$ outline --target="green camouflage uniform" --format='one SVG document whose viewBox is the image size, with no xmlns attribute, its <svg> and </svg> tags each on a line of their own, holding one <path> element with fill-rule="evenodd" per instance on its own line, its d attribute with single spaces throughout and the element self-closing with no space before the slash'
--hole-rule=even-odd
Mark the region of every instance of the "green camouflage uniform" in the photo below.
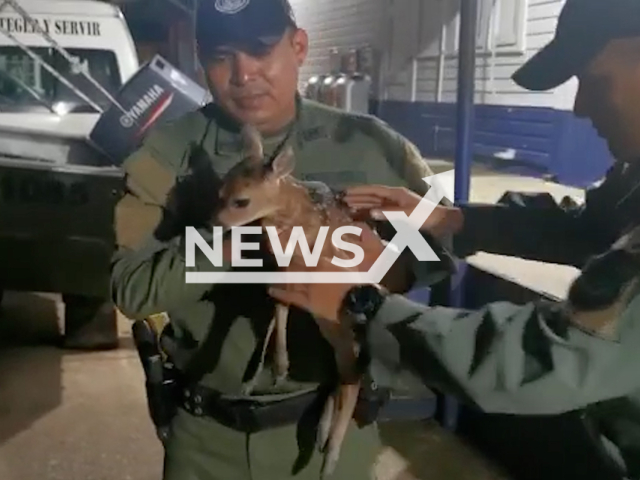
<svg viewBox="0 0 640 480">
<path fill-rule="evenodd" d="M 243 375 L 258 343 L 264 336 L 272 311 L 263 286 L 185 284 L 186 271 L 212 271 L 216 269 L 199 250 L 195 269 L 186 268 L 184 254 L 184 225 L 201 225 L 207 213 L 197 214 L 212 206 L 215 180 L 210 168 L 221 178 L 242 156 L 239 133 L 212 104 L 150 133 L 142 148 L 125 161 L 128 192 L 119 203 L 116 213 L 116 230 L 119 249 L 112 262 L 112 288 L 114 302 L 127 317 L 134 320 L 165 312 L 169 317 L 180 348 L 189 351 L 199 346 L 199 368 L 203 374 L 201 384 L 232 397 L 239 396 Z M 306 100 L 298 99 L 298 116 L 291 133 L 264 139 L 265 155 L 270 156 L 285 138 L 293 148 L 296 158 L 295 177 L 308 181 L 320 181 L 332 187 L 343 187 L 356 184 L 379 184 L 408 187 L 423 196 L 428 188 L 422 178 L 432 174 L 416 147 L 375 117 L 351 114 Z M 165 480 L 278 480 L 289 477 L 299 451 L 296 426 L 273 429 L 248 436 L 225 427 L 208 418 L 196 417 L 180 409 L 173 423 L 173 433 L 166 445 Z M 270 400 L 310 391 L 333 378 L 335 364 L 332 350 L 320 334 L 312 318 L 306 313 L 294 310 L 289 325 L 290 383 L 281 391 L 268 390 L 268 371 L 256 393 Z M 376 424 L 364 428 L 352 427 L 348 432 L 334 478 L 341 480 L 372 478 L 372 466 L 380 446 Z M 304 480 L 318 479 L 322 458 L 317 452 L 296 479 Z M 211 229 L 203 227 L 199 230 L 204 238 L 211 238 Z"/>
<path fill-rule="evenodd" d="M 399 296 L 389 298 L 373 320 L 368 339 L 372 357 L 371 376 L 379 385 L 393 388 L 399 378 L 413 378 L 415 382 L 438 388 L 490 413 L 533 415 L 551 415 L 584 409 L 585 426 L 596 433 L 605 454 L 622 477 L 640 479 L 640 297 L 639 293 L 640 259 L 637 254 L 640 232 L 636 229 L 625 254 L 615 244 L 637 225 L 640 201 L 640 162 L 616 163 L 601 186 L 588 190 L 585 205 L 577 206 L 567 199 L 559 205 L 547 192 L 538 194 L 509 192 L 495 205 L 471 204 L 464 206 L 465 227 L 454 240 L 457 255 L 464 256 L 480 251 L 576 266 L 582 271 L 572 285 L 566 302 L 559 303 L 543 300 L 522 305 L 498 301 L 475 311 L 424 307 Z"/>
</svg>

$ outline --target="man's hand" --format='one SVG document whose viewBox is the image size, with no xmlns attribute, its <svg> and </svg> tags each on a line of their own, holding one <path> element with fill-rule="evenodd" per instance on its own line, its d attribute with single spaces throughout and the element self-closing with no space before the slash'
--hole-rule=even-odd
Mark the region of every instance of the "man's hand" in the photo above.
<svg viewBox="0 0 640 480">
<path fill-rule="evenodd" d="M 315 316 L 321 328 L 325 332 L 328 323 L 339 324 L 341 307 L 348 291 L 357 284 L 294 284 L 292 285 L 277 285 L 270 288 L 269 293 L 276 299 L 286 304 L 291 304 L 307 311 Z M 364 259 L 359 266 L 352 268 L 344 268 L 333 264 L 330 258 L 320 258 L 316 267 L 305 266 L 302 256 L 293 256 L 288 270 L 302 272 L 306 271 L 329 272 L 339 273 L 356 271 L 365 272 L 371 268 L 384 249 L 384 245 L 378 235 L 365 224 L 354 224 L 362 229 L 360 237 L 349 235 L 349 242 L 362 248 L 364 252 Z M 347 241 L 347 234 L 343 237 Z"/>
<path fill-rule="evenodd" d="M 343 302 L 349 290 L 357 284 L 342 283 L 336 284 L 319 283 L 315 284 L 305 284 L 275 285 L 269 288 L 269 294 L 277 300 L 285 304 L 290 304 L 307 311 L 316 317 L 317 322 L 341 323 L 340 313 Z M 299 264 L 295 265 L 297 271 L 313 271 L 343 273 L 355 270 L 337 266 L 332 263 L 330 259 L 320 258 L 317 267 L 307 267 Z"/>
<path fill-rule="evenodd" d="M 354 331 L 351 324 L 345 319 L 341 317 L 342 306 L 348 293 L 357 284 L 294 284 L 290 285 L 274 285 L 269 290 L 269 294 L 275 299 L 283 304 L 296 306 L 310 313 L 313 317 L 323 337 L 337 351 L 343 351 L 346 345 L 352 345 L 354 340 Z M 311 271 L 334 272 L 339 273 L 356 270 L 337 266 L 331 263 L 331 259 L 320 258 L 317 267 L 308 267 L 297 264 L 298 271 Z"/>
<path fill-rule="evenodd" d="M 366 211 L 370 217 L 376 220 L 387 220 L 381 211 L 403 211 L 408 217 L 423 199 L 415 193 L 403 187 L 391 187 L 380 185 L 364 185 L 347 188 L 343 199 L 352 210 L 359 216 Z M 451 207 L 446 207 L 438 205 L 424 223 L 421 228 L 437 237 L 455 233 L 462 229 L 463 215 L 459 208 Z"/>
</svg>

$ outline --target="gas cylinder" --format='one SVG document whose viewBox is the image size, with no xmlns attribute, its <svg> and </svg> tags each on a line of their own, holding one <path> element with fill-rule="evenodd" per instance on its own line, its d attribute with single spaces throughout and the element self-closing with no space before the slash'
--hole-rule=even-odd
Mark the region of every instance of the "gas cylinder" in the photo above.
<svg viewBox="0 0 640 480">
<path fill-rule="evenodd" d="M 328 76 L 325 74 L 321 74 L 310 77 L 306 84 L 304 94 L 305 98 L 316 101 L 320 101 L 320 92 L 324 79 Z"/>
<path fill-rule="evenodd" d="M 371 85 L 371 80 L 370 76 L 360 70 L 358 59 L 359 59 L 359 53 L 357 49 L 351 49 L 343 58 L 343 67 L 344 75 L 335 81 L 335 94 L 338 107 L 347 111 L 361 113 L 369 113 L 369 105 Z"/>
<path fill-rule="evenodd" d="M 343 76 L 342 72 L 341 57 L 340 51 L 336 48 L 334 48 L 329 51 L 330 74 L 325 77 L 320 88 L 320 101 L 325 104 L 331 106 L 337 106 L 337 101 L 335 87 L 336 82 Z"/>
</svg>

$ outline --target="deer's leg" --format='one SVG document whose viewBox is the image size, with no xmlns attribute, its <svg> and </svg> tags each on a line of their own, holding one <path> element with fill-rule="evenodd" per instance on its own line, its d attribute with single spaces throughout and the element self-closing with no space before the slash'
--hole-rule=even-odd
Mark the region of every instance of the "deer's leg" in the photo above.
<svg viewBox="0 0 640 480">
<path fill-rule="evenodd" d="M 289 306 L 277 303 L 276 306 L 275 320 L 276 328 L 276 348 L 275 352 L 276 356 L 275 360 L 276 372 L 276 385 L 280 384 L 287 379 L 289 371 L 289 362 L 287 342 L 287 325 L 289 310 Z"/>
<path fill-rule="evenodd" d="M 351 339 L 344 338 L 344 342 L 340 342 L 336 349 L 336 358 L 341 384 L 327 402 L 320 422 L 318 440 L 320 448 L 324 455 L 322 474 L 323 478 L 332 474 L 338 462 L 342 445 L 351 421 L 354 415 L 361 384 L 357 370 L 357 348 Z"/>
<path fill-rule="evenodd" d="M 322 415 L 319 422 L 316 441 L 318 449 L 322 452 L 324 452 L 327 446 L 332 427 L 334 416 L 334 412 L 337 408 L 336 401 L 336 395 L 334 394 L 328 397 L 324 407 Z"/>
<path fill-rule="evenodd" d="M 264 368 L 265 359 L 267 350 L 276 325 L 276 316 L 274 316 L 269 324 L 267 332 L 263 342 L 262 350 L 260 360 L 253 377 L 243 384 L 242 391 L 244 395 L 250 395 L 253 391 L 260 376 Z"/>
<path fill-rule="evenodd" d="M 360 382 L 353 384 L 342 384 L 338 390 L 334 401 L 333 418 L 331 429 L 326 448 L 324 452 L 324 459 L 321 473 L 322 479 L 332 475 L 337 465 L 340 456 L 341 448 L 352 418 L 353 418 L 358 398 L 360 387 Z"/>
</svg>

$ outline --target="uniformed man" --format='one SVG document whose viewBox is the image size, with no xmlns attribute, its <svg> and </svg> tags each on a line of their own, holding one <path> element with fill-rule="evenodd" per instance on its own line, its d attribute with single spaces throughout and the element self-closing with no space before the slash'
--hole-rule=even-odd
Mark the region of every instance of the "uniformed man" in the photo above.
<svg viewBox="0 0 640 480">
<path fill-rule="evenodd" d="M 313 446 L 319 389 L 335 379 L 335 363 L 332 351 L 307 313 L 298 311 L 289 323 L 290 382 L 275 390 L 267 368 L 251 401 L 242 395 L 242 382 L 252 371 L 252 362 L 274 311 L 265 286 L 185 283 L 185 272 L 217 270 L 199 251 L 195 270 L 185 267 L 184 226 L 200 227 L 201 236 L 211 239 L 212 229 L 206 224 L 215 203 L 217 181 L 243 157 L 240 124 L 251 123 L 262 133 L 267 160 L 272 158 L 288 143 L 296 156 L 295 177 L 338 188 L 365 183 L 403 186 L 423 196 L 426 190 L 422 178 L 432 173 L 414 145 L 373 116 L 351 114 L 300 98 L 297 92 L 298 70 L 307 55 L 308 37 L 296 24 L 288 3 L 281 0 L 200 0 L 197 15 L 197 47 L 215 103 L 154 130 L 124 164 L 128 191 L 116 208 L 116 230 L 119 249 L 112 263 L 112 299 L 126 317 L 135 320 L 166 313 L 173 335 L 172 357 L 187 384 L 181 392 L 180 407 L 171 424 L 171 433 L 165 442 L 164 480 L 279 480 L 291 477 L 294 470 L 300 480 L 318 480 L 322 457 Z M 380 446 L 376 425 L 349 430 L 334 476 L 337 480 L 372 478 L 373 462 Z M 413 277 L 422 278 L 418 269 Z"/>
<path fill-rule="evenodd" d="M 622 478 L 640 479 L 640 298 L 638 284 L 640 277 L 640 188 L 640 0 L 568 0 L 560 16 L 555 39 L 513 76 L 520 85 L 533 90 L 551 89 L 577 75 L 579 88 L 575 104 L 576 114 L 590 118 L 618 160 L 601 186 L 588 191 L 584 207 L 560 208 L 547 193 L 533 205 L 514 193 L 496 205 L 466 205 L 458 208 L 438 206 L 422 227 L 435 235 L 456 232 L 455 245 L 462 256 L 481 251 L 577 266 L 582 270 L 572 285 L 566 301 L 559 304 L 543 301 L 521 305 L 499 302 L 474 311 L 426 307 L 371 286 L 318 284 L 272 287 L 272 296 L 315 313 L 314 318 L 337 322 L 347 311 L 368 326 L 363 337 L 373 359 L 370 369 L 379 385 L 390 385 L 403 373 L 412 372 L 429 385 L 439 387 L 491 413 L 532 414 L 557 414 L 585 408 L 586 417 L 600 435 L 603 450 Z M 348 189 L 346 200 L 355 208 L 376 212 L 395 209 L 411 213 L 421 198 L 403 189 L 378 186 L 361 186 Z M 379 254 L 379 242 L 363 240 L 363 247 L 373 261 Z M 330 264 L 317 267 L 330 271 L 338 268 Z"/>
</svg>

